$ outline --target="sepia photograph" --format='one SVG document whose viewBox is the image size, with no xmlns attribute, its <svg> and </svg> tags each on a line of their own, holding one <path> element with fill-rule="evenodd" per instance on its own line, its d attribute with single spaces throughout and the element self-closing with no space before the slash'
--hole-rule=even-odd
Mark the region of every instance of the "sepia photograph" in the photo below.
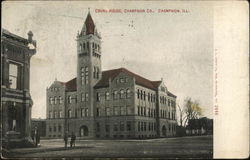
<svg viewBox="0 0 250 160">
<path fill-rule="evenodd" d="M 214 46 L 214 8 L 213 3 L 196 1 L 189 3 L 185 2 L 139 1 L 132 2 L 120 1 L 6 1 L 2 3 L 1 54 L 1 157 L 6 159 L 21 158 L 31 159 L 64 158 L 171 158 L 191 158 L 212 159 L 214 155 L 214 116 L 221 114 L 217 99 L 217 53 Z"/>
</svg>

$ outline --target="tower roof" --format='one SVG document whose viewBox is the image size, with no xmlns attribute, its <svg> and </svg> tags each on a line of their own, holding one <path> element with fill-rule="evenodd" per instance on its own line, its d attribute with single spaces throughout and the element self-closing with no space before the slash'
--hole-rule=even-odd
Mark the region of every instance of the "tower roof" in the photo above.
<svg viewBox="0 0 250 160">
<path fill-rule="evenodd" d="M 89 34 L 94 34 L 95 29 L 95 25 L 90 13 L 91 12 L 89 12 L 85 21 L 86 31 L 87 36 Z"/>
</svg>

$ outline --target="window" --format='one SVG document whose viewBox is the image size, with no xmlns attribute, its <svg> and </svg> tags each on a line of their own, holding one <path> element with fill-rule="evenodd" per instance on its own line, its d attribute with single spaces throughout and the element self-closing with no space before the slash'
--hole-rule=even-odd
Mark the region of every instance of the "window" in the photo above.
<svg viewBox="0 0 250 160">
<path fill-rule="evenodd" d="M 110 108 L 106 108 L 106 116 L 110 116 Z"/>
<path fill-rule="evenodd" d="M 62 118 L 62 111 L 59 111 L 59 118 Z"/>
<path fill-rule="evenodd" d="M 96 116 L 99 117 L 100 115 L 100 108 L 96 108 Z"/>
<path fill-rule="evenodd" d="M 140 98 L 143 99 L 143 91 L 141 90 Z"/>
<path fill-rule="evenodd" d="M 85 93 L 85 101 L 88 101 L 89 97 L 88 93 Z"/>
<path fill-rule="evenodd" d="M 120 83 L 124 83 L 124 79 L 122 78 L 120 78 Z"/>
<path fill-rule="evenodd" d="M 85 43 L 83 43 L 83 50 L 85 50 L 86 46 L 85 47 Z"/>
<path fill-rule="evenodd" d="M 52 112 L 50 110 L 49 115 L 50 120 L 52 118 L 53 118 Z"/>
<path fill-rule="evenodd" d="M 143 113 L 143 108 L 142 106 L 140 112 L 141 110 L 141 114 L 139 115 L 143 115 L 144 111 Z"/>
<path fill-rule="evenodd" d="M 85 111 L 85 116 L 88 117 L 88 108 L 86 108 Z"/>
<path fill-rule="evenodd" d="M 72 103 L 72 97 L 70 95 L 68 98 L 68 103 Z"/>
<path fill-rule="evenodd" d="M 85 94 L 83 93 L 81 93 L 81 100 L 82 102 L 85 101 Z"/>
<path fill-rule="evenodd" d="M 146 100 L 146 92 L 144 90 L 143 95 L 143 99 Z"/>
<path fill-rule="evenodd" d="M 52 130 L 51 126 L 49 126 L 49 132 L 53 131 Z"/>
<path fill-rule="evenodd" d="M 96 78 L 99 79 L 99 71 L 100 73 L 98 66 L 97 69 Z"/>
<path fill-rule="evenodd" d="M 62 104 L 62 100 L 63 101 L 61 96 L 59 96 L 59 104 Z"/>
<path fill-rule="evenodd" d="M 121 115 L 126 115 L 126 107 L 125 106 L 121 106 Z"/>
<path fill-rule="evenodd" d="M 85 109 L 82 108 L 81 111 L 81 117 L 85 117 Z"/>
<path fill-rule="evenodd" d="M 68 110 L 68 118 L 71 118 L 72 116 L 72 111 L 70 110 Z"/>
<path fill-rule="evenodd" d="M 170 106 L 170 100 L 168 98 L 168 106 Z"/>
<path fill-rule="evenodd" d="M 54 118 L 57 118 L 57 112 L 55 110 L 54 114 Z"/>
<path fill-rule="evenodd" d="M 118 131 L 118 125 L 116 124 L 114 124 L 114 131 Z"/>
<path fill-rule="evenodd" d="M 93 77 L 94 78 L 96 78 L 96 67 L 94 65 Z"/>
<path fill-rule="evenodd" d="M 150 93 L 148 93 L 148 101 L 150 101 Z"/>
<path fill-rule="evenodd" d="M 120 122 L 120 131 L 124 131 L 124 122 Z"/>
<path fill-rule="evenodd" d="M 127 123 L 126 127 L 127 131 L 131 131 L 131 121 L 127 121 Z"/>
<path fill-rule="evenodd" d="M 130 98 L 131 97 L 131 93 L 130 89 L 127 89 L 126 92 L 126 98 Z"/>
<path fill-rule="evenodd" d="M 119 115 L 119 107 L 115 106 L 114 109 L 114 115 Z"/>
<path fill-rule="evenodd" d="M 88 67 L 85 67 L 85 84 L 88 84 L 88 79 L 89 81 L 88 76 Z"/>
<path fill-rule="evenodd" d="M 80 44 L 80 50 L 79 50 L 81 54 L 82 50 L 82 44 Z"/>
<path fill-rule="evenodd" d="M 75 109 L 75 118 L 77 118 L 77 109 Z"/>
<path fill-rule="evenodd" d="M 140 122 L 138 122 L 138 131 L 140 131 L 141 127 L 140 126 Z"/>
<path fill-rule="evenodd" d="M 133 112 L 132 107 L 128 105 L 127 107 L 126 105 L 127 115 L 131 115 Z"/>
<path fill-rule="evenodd" d="M 105 125 L 105 130 L 106 132 L 110 132 L 110 125 Z"/>
<path fill-rule="evenodd" d="M 140 115 L 140 107 L 138 105 L 137 110 L 137 115 Z"/>
<path fill-rule="evenodd" d="M 120 91 L 120 97 L 121 99 L 125 98 L 124 95 L 124 90 L 122 88 Z"/>
<path fill-rule="evenodd" d="M 97 121 L 96 126 L 97 133 L 98 132 L 100 132 L 100 125 Z"/>
<path fill-rule="evenodd" d="M 54 132 L 56 132 L 56 126 L 54 126 Z"/>
<path fill-rule="evenodd" d="M 61 132 L 62 128 L 62 126 L 60 124 L 58 127 L 58 131 Z"/>
<path fill-rule="evenodd" d="M 117 99 L 118 97 L 118 91 L 115 90 L 113 96 L 114 94 L 113 99 Z"/>
<path fill-rule="evenodd" d="M 57 99 L 58 98 L 54 97 L 54 104 L 57 104 Z"/>
<path fill-rule="evenodd" d="M 51 96 L 49 99 L 49 103 L 52 104 L 53 104 L 53 98 Z"/>
<path fill-rule="evenodd" d="M 110 99 L 109 94 L 109 92 L 106 92 L 105 95 L 105 99 L 108 100 Z"/>
<path fill-rule="evenodd" d="M 140 96 L 140 92 L 138 88 L 137 90 L 137 97 L 139 100 Z"/>
<path fill-rule="evenodd" d="M 144 131 L 148 130 L 147 129 L 146 125 L 147 126 L 146 122 L 144 122 L 144 123 Z"/>
<path fill-rule="evenodd" d="M 83 66 L 81 69 L 81 84 L 84 85 L 85 83 L 85 73 L 84 72 L 85 70 Z"/>
<path fill-rule="evenodd" d="M 97 92 L 96 95 L 96 101 L 99 102 L 100 100 L 100 93 Z"/>
<path fill-rule="evenodd" d="M 17 80 L 18 76 L 18 65 L 13 64 L 9 64 L 9 84 L 10 86 L 9 87 L 13 89 L 17 89 L 17 85 L 18 79 Z"/>
<path fill-rule="evenodd" d="M 146 107 L 144 107 L 144 113 L 143 113 L 145 117 L 146 115 Z"/>
</svg>

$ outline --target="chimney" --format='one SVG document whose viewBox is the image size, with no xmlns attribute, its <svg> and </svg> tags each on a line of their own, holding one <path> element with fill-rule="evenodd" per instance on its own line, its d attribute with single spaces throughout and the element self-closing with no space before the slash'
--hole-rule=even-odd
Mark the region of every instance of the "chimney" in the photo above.
<svg viewBox="0 0 250 160">
<path fill-rule="evenodd" d="M 28 34 L 28 42 L 31 43 L 32 41 L 33 34 L 32 31 L 29 31 Z"/>
</svg>

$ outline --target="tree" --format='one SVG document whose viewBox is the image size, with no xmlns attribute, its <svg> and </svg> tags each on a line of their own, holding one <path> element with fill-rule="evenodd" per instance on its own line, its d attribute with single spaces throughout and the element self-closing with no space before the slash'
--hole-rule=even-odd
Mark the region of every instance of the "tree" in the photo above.
<svg viewBox="0 0 250 160">
<path fill-rule="evenodd" d="M 178 105 L 180 118 L 179 121 L 180 119 L 180 125 L 186 127 L 186 126 L 189 121 L 189 120 L 193 119 L 197 119 L 198 117 L 202 115 L 202 108 L 200 106 L 198 101 L 192 101 L 192 100 L 189 96 L 187 99 L 186 97 L 183 108 L 180 107 L 178 103 Z"/>
</svg>

